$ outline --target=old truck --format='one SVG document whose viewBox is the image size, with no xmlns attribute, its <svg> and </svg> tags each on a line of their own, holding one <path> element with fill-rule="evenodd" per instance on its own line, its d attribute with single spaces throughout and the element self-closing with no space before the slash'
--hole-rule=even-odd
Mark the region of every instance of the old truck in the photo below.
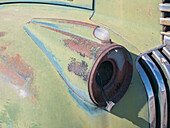
<svg viewBox="0 0 170 128">
<path fill-rule="evenodd" d="M 138 127 L 143 128 L 170 128 L 170 123 L 170 31 L 170 0 L 69 0 L 0 0 L 0 127 L 5 128 L 134 128 Z"/>
</svg>

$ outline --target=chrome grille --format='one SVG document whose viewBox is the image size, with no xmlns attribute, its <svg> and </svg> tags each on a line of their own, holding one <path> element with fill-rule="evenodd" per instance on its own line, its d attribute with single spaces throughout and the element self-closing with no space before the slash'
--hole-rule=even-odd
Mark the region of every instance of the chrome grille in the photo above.
<svg viewBox="0 0 170 128">
<path fill-rule="evenodd" d="M 163 32 L 161 32 L 162 37 L 164 45 L 165 44 L 166 44 L 170 45 L 170 0 L 163 0 L 163 3 L 161 4 L 159 4 L 159 10 L 163 13 L 163 17 L 161 18 L 160 19 L 160 24 L 163 25 Z"/>
<path fill-rule="evenodd" d="M 170 49 L 168 45 L 164 45 L 160 47 L 143 54 L 138 57 L 136 61 L 136 67 L 140 75 L 145 87 L 148 97 L 149 112 L 150 126 L 152 128 L 156 128 L 154 127 L 161 128 L 168 128 L 169 126 L 168 115 L 170 115 L 170 102 L 169 92 L 170 80 L 170 61 L 169 57 L 170 53 Z"/>
</svg>

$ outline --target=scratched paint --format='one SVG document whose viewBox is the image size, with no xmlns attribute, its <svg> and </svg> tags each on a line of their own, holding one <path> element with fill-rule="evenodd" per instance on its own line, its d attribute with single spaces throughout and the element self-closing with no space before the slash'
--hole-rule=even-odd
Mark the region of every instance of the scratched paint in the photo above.
<svg viewBox="0 0 170 128">
<path fill-rule="evenodd" d="M 33 70 L 23 59 L 19 54 L 17 54 L 14 56 L 9 55 L 9 54 L 3 52 L 7 49 L 7 46 L 1 46 L 0 49 L 0 77 L 1 81 L 2 81 L 8 85 L 12 88 L 16 90 L 17 93 L 21 98 L 30 97 L 30 99 L 34 102 L 36 102 L 35 94 L 34 90 L 31 86 L 32 83 L 34 78 Z"/>
<path fill-rule="evenodd" d="M 85 127 L 92 128 L 97 127 L 99 128 L 106 127 L 110 128 L 115 127 L 119 128 L 126 127 L 130 128 L 135 127 L 148 127 L 147 123 L 148 119 L 147 114 L 148 109 L 146 101 L 145 91 L 140 80 L 140 79 L 135 72 L 134 77 L 132 84 L 125 97 L 113 109 L 112 113 L 105 113 L 100 115 L 94 116 L 90 116 L 86 111 L 82 110 L 79 106 L 70 95 L 64 85 L 62 81 L 60 76 L 56 72 L 53 65 L 49 61 L 43 53 L 30 38 L 22 28 L 23 25 L 32 18 L 35 17 L 43 18 L 44 16 L 48 18 L 52 17 L 82 21 L 90 23 L 89 16 L 92 14 L 88 11 L 76 10 L 64 8 L 45 5 L 17 4 L 13 4 L 9 5 L 4 5 L 0 13 L 0 17 L 1 31 L 5 31 L 9 33 L 10 36 L 5 36 L 2 38 L 0 38 L 0 42 L 13 43 L 11 49 L 9 47 L 8 52 L 12 52 L 12 56 L 18 53 L 34 68 L 34 72 L 36 76 L 32 85 L 39 85 L 42 89 L 39 96 L 39 100 L 41 107 L 35 110 L 34 105 L 27 100 L 27 98 L 20 101 L 17 100 L 16 95 L 10 95 L 11 91 L 6 89 L 6 96 L 2 96 L 5 89 L 1 91 L 1 101 L 3 100 L 3 97 L 8 98 L 1 103 L 0 110 L 0 127 L 7 127 L 7 118 L 12 126 L 13 127 L 49 127 L 53 128 L 58 127 Z M 111 19 L 111 17 L 107 19 L 107 14 L 98 18 L 101 20 L 99 21 L 103 20 L 112 22 L 112 24 L 116 24 L 119 26 L 120 24 Z M 113 35 L 112 33 L 111 37 L 113 41 L 121 44 L 120 39 Z M 111 10 L 105 8 L 103 3 L 101 9 L 106 10 Z M 109 6 L 115 2 L 107 1 Z M 143 41 L 139 40 L 141 42 L 135 41 L 141 46 Z M 125 15 L 125 19 L 126 23 L 128 23 L 126 19 L 129 15 Z M 5 18 L 10 18 L 10 21 L 6 22 Z M 20 11 L 16 13 L 15 10 L 17 7 Z M 133 2 L 129 2 L 129 5 L 133 4 Z M 147 40 L 143 43 L 151 42 Z M 58 63 L 62 63 L 63 59 L 59 58 L 62 61 Z M 125 14 L 127 14 L 127 9 L 125 10 Z M 131 34 L 135 37 L 140 35 L 135 35 Z M 73 72 L 72 74 L 73 78 L 75 78 Z M 134 3 L 137 5 L 139 1 Z M 114 6 L 113 11 L 117 7 Z M 127 48 L 131 47 L 127 44 Z M 82 62 L 78 58 L 77 61 Z M 51 36 L 47 39 L 50 40 Z M 105 23 L 109 26 L 111 25 Z M 54 40 L 56 38 L 51 38 Z M 158 6 L 152 5 L 156 7 Z"/>
<path fill-rule="evenodd" d="M 34 23 L 48 27 L 52 29 L 58 30 L 66 32 L 65 34 L 67 34 L 69 36 L 78 36 L 82 38 L 86 39 L 90 41 L 99 43 L 99 44 L 102 42 L 95 38 L 94 38 L 93 34 L 94 30 L 99 26 L 92 24 L 86 23 L 78 21 L 67 20 L 63 19 L 47 18 L 34 18 L 36 19 L 32 19 L 29 23 Z"/>
<path fill-rule="evenodd" d="M 0 37 L 6 36 L 4 35 L 7 33 L 3 32 L 0 32 Z"/>
<path fill-rule="evenodd" d="M 71 61 L 69 65 L 68 63 L 68 70 L 71 72 L 73 72 L 77 75 L 83 78 L 83 80 L 87 81 L 88 79 L 88 73 L 89 75 L 88 71 L 87 73 L 88 65 L 85 61 L 78 62 L 77 63 L 76 58 L 71 58 Z"/>
<path fill-rule="evenodd" d="M 52 23 L 36 21 L 35 20 L 31 20 L 28 24 L 32 23 L 45 28 L 58 32 L 69 37 L 71 37 L 71 39 L 64 39 L 65 44 L 71 49 L 79 53 L 80 53 L 80 55 L 89 57 L 89 58 L 94 60 L 95 59 L 100 55 L 102 51 L 103 51 L 111 45 L 103 45 L 99 40 L 97 41 L 94 40 L 94 36 L 92 40 L 88 39 L 85 38 L 81 36 L 74 33 L 74 31 L 70 31 L 70 30 L 64 28 Z M 82 28 L 84 29 L 89 26 L 91 25 L 81 22 L 79 23 L 71 21 L 65 20 L 67 21 L 59 19 L 60 22 L 62 22 L 70 24 L 70 22 L 76 25 L 78 24 L 79 27 L 80 23 L 82 26 L 86 26 Z M 93 32 L 97 26 L 93 25 L 90 26 L 94 29 L 90 30 L 92 31 L 91 36 L 93 35 Z M 55 18 L 54 20 L 56 20 Z"/>
<path fill-rule="evenodd" d="M 90 99 L 89 94 L 83 90 L 78 88 L 73 85 L 72 84 L 64 74 L 62 69 L 61 65 L 60 65 L 58 60 L 53 53 L 53 52 L 48 50 L 43 42 L 39 39 L 25 26 L 24 27 L 24 28 L 29 35 L 32 39 L 41 49 L 46 55 L 54 66 L 64 81 L 66 86 L 68 89 L 68 91 L 70 94 L 74 99 L 80 106 L 82 108 L 88 112 L 88 113 L 92 115 L 95 114 L 99 114 L 104 111 L 103 110 L 98 108 L 98 107 L 94 105 Z"/>
</svg>

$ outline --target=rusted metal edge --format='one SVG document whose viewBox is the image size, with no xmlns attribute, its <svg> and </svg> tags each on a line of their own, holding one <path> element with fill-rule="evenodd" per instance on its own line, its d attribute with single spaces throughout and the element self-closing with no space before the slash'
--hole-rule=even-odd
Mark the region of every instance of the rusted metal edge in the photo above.
<svg viewBox="0 0 170 128">
<path fill-rule="evenodd" d="M 170 26 L 170 18 L 160 18 L 160 23 L 161 25 L 165 25 Z"/>
<path fill-rule="evenodd" d="M 89 94 L 91 99 L 95 104 L 99 106 L 103 106 L 105 104 L 103 103 L 99 104 L 96 100 L 93 93 L 94 93 L 92 88 L 95 88 L 93 87 L 95 83 L 96 84 L 94 80 L 95 80 L 94 78 L 96 73 L 97 67 L 98 67 L 101 62 L 102 64 L 102 60 L 105 61 L 109 61 L 110 60 L 105 60 L 105 59 L 103 60 L 104 57 L 104 55 L 105 57 L 107 53 L 110 53 L 108 52 L 117 48 L 123 48 L 124 50 L 124 47 L 116 44 L 113 44 L 111 45 L 106 49 L 102 52 L 96 60 L 90 72 L 88 82 L 88 86 Z M 111 97 L 112 99 L 116 97 L 115 101 L 112 102 L 117 103 L 123 96 L 127 90 L 127 89 L 130 84 L 131 78 L 132 78 L 132 74 L 131 74 L 133 71 L 132 67 L 130 67 L 128 66 L 131 65 L 130 63 L 126 65 L 130 68 L 128 69 L 131 71 L 128 73 L 131 73 L 127 76 L 129 76 L 129 80 L 128 78 L 124 78 L 127 80 L 127 84 L 126 82 L 127 85 L 124 90 L 123 88 L 120 96 L 119 94 L 121 93 L 117 92 L 117 95 L 116 93 L 114 97 Z M 107 90 L 109 88 L 115 89 L 111 87 L 113 87 L 113 83 L 110 83 L 110 82 L 103 88 Z M 122 78 L 123 76 L 125 74 L 122 74 Z M 118 89 L 119 87 L 120 85 L 118 85 Z M 120 87 L 121 89 L 122 87 L 122 86 Z M 108 93 L 107 95 L 109 95 Z M 112 78 L 111 79 L 112 81 Z"/>
</svg>

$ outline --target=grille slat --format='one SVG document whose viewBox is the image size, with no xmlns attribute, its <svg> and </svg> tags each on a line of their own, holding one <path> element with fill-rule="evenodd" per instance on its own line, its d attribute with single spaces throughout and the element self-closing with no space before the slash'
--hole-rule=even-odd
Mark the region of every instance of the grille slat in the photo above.
<svg viewBox="0 0 170 128">
<path fill-rule="evenodd" d="M 160 24 L 170 26 L 170 18 L 160 18 Z"/>
<path fill-rule="evenodd" d="M 170 37 L 166 36 L 164 36 L 164 44 L 166 44 L 170 45 Z"/>
<path fill-rule="evenodd" d="M 163 32 L 161 32 L 161 35 L 164 37 L 162 37 L 164 45 L 165 44 L 166 44 L 170 45 L 170 5 L 169 1 L 165 0 L 163 2 L 163 4 L 159 4 L 159 9 L 162 13 L 163 11 L 163 18 L 160 18 L 160 24 L 163 25 Z"/>
<path fill-rule="evenodd" d="M 164 3 L 166 4 L 159 4 L 159 7 L 160 11 L 166 12 L 170 12 L 170 4 L 168 3 Z"/>
<path fill-rule="evenodd" d="M 168 58 L 170 58 L 170 48 L 168 47 L 166 48 L 165 46 L 162 51 L 167 57 Z"/>
<path fill-rule="evenodd" d="M 153 57 L 162 68 L 164 71 L 166 75 L 167 79 L 170 79 L 170 65 L 167 59 L 157 50 L 152 52 L 154 54 L 152 55 Z"/>
<path fill-rule="evenodd" d="M 167 126 L 167 101 L 166 90 L 163 79 L 158 69 L 154 63 L 148 55 L 146 54 L 147 55 L 143 55 L 142 58 L 146 63 L 152 72 L 157 82 L 159 91 L 158 90 L 158 95 L 160 110 L 160 118 L 161 118 L 160 122 L 161 128 L 166 128 Z"/>
<path fill-rule="evenodd" d="M 143 68 L 146 75 L 148 77 L 151 84 L 151 86 L 153 90 L 155 98 L 156 112 L 156 127 L 159 128 L 165 128 L 169 127 L 168 124 L 169 120 L 168 122 L 169 108 L 170 105 L 169 100 L 169 90 L 170 82 L 169 84 L 170 70 L 169 59 L 168 54 L 169 56 L 169 50 L 167 47 L 167 45 L 164 45 L 156 49 L 150 51 L 141 55 L 137 60 L 137 65 L 139 64 Z M 145 86 L 146 86 L 144 80 L 142 79 L 145 79 L 140 72 L 140 66 L 136 67 L 139 68 L 138 71 Z"/>
<path fill-rule="evenodd" d="M 155 128 L 156 126 L 156 107 L 155 102 L 154 93 L 152 89 L 152 87 L 147 75 L 146 74 L 144 70 L 140 64 L 138 62 L 136 66 L 137 68 L 139 73 L 142 78 L 142 80 L 144 84 L 145 89 L 147 93 L 148 99 L 149 110 L 150 110 L 149 114 L 149 118 L 150 128 Z"/>
</svg>

